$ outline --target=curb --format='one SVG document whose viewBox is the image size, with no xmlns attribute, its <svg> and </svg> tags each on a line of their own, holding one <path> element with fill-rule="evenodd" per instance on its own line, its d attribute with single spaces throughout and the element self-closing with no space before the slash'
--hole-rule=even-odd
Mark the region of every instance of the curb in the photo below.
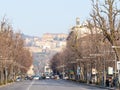
<svg viewBox="0 0 120 90">
<path fill-rule="evenodd" d="M 0 84 L 0 88 L 3 87 L 10 85 L 16 82 L 10 82 L 12 83 L 9 83 L 1 85 Z"/>
<path fill-rule="evenodd" d="M 120 90 L 118 88 L 112 87 L 106 87 L 94 84 L 90 84 L 78 82 L 77 81 L 65 80 L 68 81 L 75 82 L 76 83 L 80 83 L 80 84 L 89 86 L 96 87 L 104 89 L 113 90 Z"/>
</svg>

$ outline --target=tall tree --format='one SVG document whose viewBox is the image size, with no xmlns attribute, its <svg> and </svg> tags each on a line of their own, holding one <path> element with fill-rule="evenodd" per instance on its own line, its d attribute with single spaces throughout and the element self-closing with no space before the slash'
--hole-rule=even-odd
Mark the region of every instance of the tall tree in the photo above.
<svg viewBox="0 0 120 90">
<path fill-rule="evenodd" d="M 106 38 L 108 40 L 112 47 L 113 46 L 117 46 L 118 44 L 119 37 L 120 33 L 120 7 L 117 6 L 120 4 L 120 2 L 117 0 L 105 0 L 102 2 L 99 0 L 92 0 L 92 13 L 90 14 L 91 18 L 91 19 L 88 20 L 88 26 L 90 29 L 97 28 L 95 29 L 101 30 L 104 36 L 103 42 Z M 118 55 L 119 51 L 118 49 L 114 49 L 116 53 L 117 56 L 119 57 Z"/>
</svg>

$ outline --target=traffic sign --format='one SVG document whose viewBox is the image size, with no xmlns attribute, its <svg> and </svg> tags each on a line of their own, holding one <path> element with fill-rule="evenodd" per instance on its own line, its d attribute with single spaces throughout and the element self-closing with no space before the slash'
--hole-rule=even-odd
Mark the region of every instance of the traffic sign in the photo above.
<svg viewBox="0 0 120 90">
<path fill-rule="evenodd" d="M 120 70 L 120 61 L 117 61 L 117 70 Z"/>
</svg>

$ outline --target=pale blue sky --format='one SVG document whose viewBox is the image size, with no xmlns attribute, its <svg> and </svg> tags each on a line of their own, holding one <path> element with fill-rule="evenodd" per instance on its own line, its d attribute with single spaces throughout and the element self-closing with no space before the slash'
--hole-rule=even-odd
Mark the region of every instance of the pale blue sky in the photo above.
<svg viewBox="0 0 120 90">
<path fill-rule="evenodd" d="M 33 36 L 42 36 L 43 33 L 68 33 L 69 28 L 74 25 L 75 25 L 75 21 L 76 17 L 79 17 L 81 21 L 82 22 L 86 20 L 89 16 L 89 14 L 91 10 L 91 0 L 0 0 L 0 19 L 5 15 L 9 20 L 9 21 L 13 26 L 13 27 L 16 31 L 20 30 L 22 33 Z"/>
</svg>

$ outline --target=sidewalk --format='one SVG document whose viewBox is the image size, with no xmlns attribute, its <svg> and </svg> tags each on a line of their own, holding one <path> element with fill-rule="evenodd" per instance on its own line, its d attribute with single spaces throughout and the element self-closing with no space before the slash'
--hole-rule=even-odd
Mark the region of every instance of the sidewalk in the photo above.
<svg viewBox="0 0 120 90">
<path fill-rule="evenodd" d="M 83 84 L 95 87 L 106 89 L 111 90 L 120 90 L 120 88 L 112 87 L 106 87 L 94 84 L 81 83 L 79 84 Z"/>
<path fill-rule="evenodd" d="M 106 87 L 98 85 L 92 84 L 85 84 L 87 85 L 100 88 L 111 90 L 118 90 L 120 89 L 116 89 L 115 87 Z"/>
<path fill-rule="evenodd" d="M 4 87 L 8 85 L 10 85 L 16 82 L 10 82 L 12 83 L 8 83 L 6 84 L 0 85 L 0 87 Z"/>
<path fill-rule="evenodd" d="M 111 87 L 106 87 L 94 84 L 90 84 L 78 82 L 77 81 L 67 80 L 69 81 L 79 83 L 81 84 L 90 86 L 95 87 L 106 89 L 111 90 L 120 90 L 119 88 Z"/>
</svg>

